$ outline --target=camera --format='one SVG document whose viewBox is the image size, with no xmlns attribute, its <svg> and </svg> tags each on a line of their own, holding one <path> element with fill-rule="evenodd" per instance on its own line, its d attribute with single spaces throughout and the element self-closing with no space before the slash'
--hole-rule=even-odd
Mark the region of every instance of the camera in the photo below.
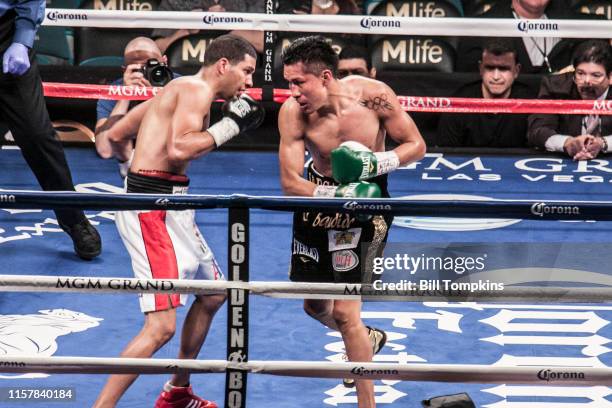
<svg viewBox="0 0 612 408">
<path fill-rule="evenodd" d="M 150 82 L 152 86 L 159 87 L 163 87 L 173 79 L 173 73 L 170 68 L 166 64 L 155 59 L 148 59 L 145 64 L 141 67 L 139 71 L 143 73 L 144 78 Z"/>
</svg>

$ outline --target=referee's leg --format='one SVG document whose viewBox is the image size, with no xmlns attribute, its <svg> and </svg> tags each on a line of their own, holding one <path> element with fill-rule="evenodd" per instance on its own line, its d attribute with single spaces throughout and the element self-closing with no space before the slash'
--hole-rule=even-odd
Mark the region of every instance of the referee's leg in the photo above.
<svg viewBox="0 0 612 408">
<path fill-rule="evenodd" d="M 74 190 L 72 179 L 62 146 L 51 123 L 44 99 L 41 79 L 33 52 L 30 53 L 31 67 L 23 76 L 16 76 L 0 72 L 0 119 L 7 124 L 26 161 L 32 170 L 44 191 L 59 191 Z M 91 259 L 99 255 L 101 251 L 101 242 L 99 234 L 89 222 L 81 210 L 55 210 L 60 225 L 72 238 L 76 252 L 82 259 Z"/>
</svg>

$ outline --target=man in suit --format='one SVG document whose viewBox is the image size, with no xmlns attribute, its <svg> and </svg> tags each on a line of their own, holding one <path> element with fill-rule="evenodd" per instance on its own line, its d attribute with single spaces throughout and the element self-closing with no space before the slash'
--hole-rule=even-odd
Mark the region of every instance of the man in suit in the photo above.
<svg viewBox="0 0 612 408">
<path fill-rule="evenodd" d="M 527 143 L 526 135 L 527 129 L 527 115 L 515 114 L 473 113 L 467 114 L 449 113 L 441 116 L 435 144 L 439 146 L 466 147 L 525 147 Z M 480 65 L 480 73 L 481 79 L 464 85 L 453 95 L 456 97 L 494 99 L 521 98 L 535 98 L 535 91 L 530 87 L 516 80 L 522 67 L 518 62 L 516 49 L 512 48 L 512 43 L 506 39 L 492 39 L 485 44 Z"/>
<path fill-rule="evenodd" d="M 0 74 L 0 120 L 6 123 L 30 168 L 45 191 L 59 191 L 74 190 L 73 182 L 62 146 L 52 125 L 45 103 L 42 84 L 34 51 L 32 47 L 36 33 L 44 17 L 45 0 L 30 0 L 26 1 L 8 0 L 0 0 L 0 55 L 2 59 L 2 70 Z M 60 227 L 71 237 L 75 251 L 80 258 L 90 261 L 101 253 L 101 240 L 98 233 L 81 210 L 71 209 L 54 210 Z"/>
<path fill-rule="evenodd" d="M 572 52 L 579 40 L 565 39 L 554 37 L 512 37 L 513 47 L 517 52 L 518 60 L 522 67 L 522 72 L 527 74 L 538 73 L 551 73 L 567 67 L 570 63 Z M 527 19 L 531 20 L 544 19 L 582 19 L 586 17 L 572 12 L 564 1 L 536 0 L 501 0 L 479 17 L 486 18 Z M 478 70 L 478 64 L 482 51 L 484 37 L 463 37 L 458 46 L 458 58 L 455 71 L 466 72 L 474 72 Z"/>
<path fill-rule="evenodd" d="M 528 140 L 530 145 L 550 151 L 563 152 L 575 160 L 590 160 L 601 154 L 610 152 L 609 147 L 612 143 L 612 116 L 593 114 L 589 115 L 547 114 L 534 114 L 529 117 L 528 126 Z M 590 40 L 579 45 L 573 57 L 574 72 L 547 77 L 543 79 L 539 94 L 539 99 L 569 99 L 602 100 L 612 99 L 612 94 L 609 90 L 612 72 L 612 48 L 607 41 L 599 40 Z"/>
</svg>

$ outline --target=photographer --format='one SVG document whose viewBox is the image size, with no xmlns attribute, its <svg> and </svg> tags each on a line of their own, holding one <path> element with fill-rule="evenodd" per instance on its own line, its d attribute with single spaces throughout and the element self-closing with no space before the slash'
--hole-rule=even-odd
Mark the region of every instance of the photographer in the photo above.
<svg viewBox="0 0 612 408">
<path fill-rule="evenodd" d="M 113 82 L 112 85 L 136 86 L 142 87 L 163 86 L 176 76 L 167 66 L 167 57 L 163 56 L 155 42 L 148 37 L 137 37 L 128 43 L 124 51 L 124 72 L 123 77 Z M 113 152 L 106 132 L 135 105 L 131 100 L 104 100 L 100 99 L 97 104 L 97 119 L 95 131 L 95 144 L 98 155 L 105 159 L 113 157 Z M 126 176 L 133 147 L 132 142 L 128 141 L 125 145 L 121 154 L 126 161 L 119 161 L 119 167 L 122 177 Z"/>
</svg>

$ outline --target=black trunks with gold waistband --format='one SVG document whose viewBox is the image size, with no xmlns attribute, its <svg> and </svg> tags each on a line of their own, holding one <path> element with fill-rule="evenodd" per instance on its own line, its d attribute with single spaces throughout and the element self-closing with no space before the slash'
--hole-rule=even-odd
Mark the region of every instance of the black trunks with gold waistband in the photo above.
<svg viewBox="0 0 612 408">
<path fill-rule="evenodd" d="M 394 217 L 376 215 L 366 222 L 360 221 L 352 213 L 335 213 L 321 212 L 314 209 L 307 212 L 295 212 L 293 219 L 293 238 L 290 277 L 291 281 L 313 282 L 370 283 L 374 278 L 372 274 L 372 265 L 374 257 L 381 256 L 388 236 L 388 231 Z M 322 175 L 313 166 L 312 161 L 307 168 L 307 179 L 318 185 L 339 185 L 333 178 Z M 388 198 L 387 174 L 368 180 L 379 185 L 383 197 Z"/>
<path fill-rule="evenodd" d="M 129 172 L 127 176 L 126 186 L 126 192 L 131 193 L 146 193 L 169 194 L 186 194 L 189 183 L 189 178 L 184 175 L 179 175 L 167 172 L 152 170 L 141 171 L 137 173 Z"/>
</svg>

